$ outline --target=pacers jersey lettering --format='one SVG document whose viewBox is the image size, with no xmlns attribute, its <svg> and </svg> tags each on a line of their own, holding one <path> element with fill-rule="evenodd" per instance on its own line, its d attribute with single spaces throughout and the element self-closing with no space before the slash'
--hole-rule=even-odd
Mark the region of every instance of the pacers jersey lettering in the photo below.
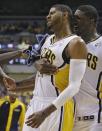
<svg viewBox="0 0 102 131">
<path fill-rule="evenodd" d="M 64 90 L 67 86 L 68 85 L 69 73 L 69 64 L 67 64 L 64 60 L 62 55 L 64 50 L 71 40 L 79 36 L 76 35 L 68 36 L 56 42 L 54 42 L 54 40 L 52 44 L 52 38 L 53 40 L 54 35 L 52 35 L 48 37 L 43 45 L 41 49 L 41 58 L 47 58 L 47 59 L 49 62 L 57 67 L 58 67 L 58 72 L 56 74 L 50 75 L 43 74 L 43 75 L 38 72 L 37 71 L 37 75 L 35 83 L 36 87 L 35 85 L 34 95 L 35 94 L 39 96 L 50 97 L 58 95 L 56 93 L 56 88 L 58 92 L 60 92 Z"/>
<path fill-rule="evenodd" d="M 98 59 L 98 57 L 90 53 L 88 53 L 87 57 L 88 63 L 88 67 L 89 67 L 94 70 L 95 70 L 97 65 Z"/>
<path fill-rule="evenodd" d="M 97 112 L 98 118 L 99 121 L 100 119 L 100 112 L 102 105 L 101 106 L 102 102 L 102 36 L 96 39 L 97 40 L 92 41 L 87 44 L 88 53 L 87 58 L 88 61 L 86 71 L 81 85 L 79 93 L 75 96 L 76 101 L 76 105 L 77 109 L 76 108 L 77 116 L 83 116 L 87 115 L 92 114 L 92 110 L 93 108 L 93 112 Z M 80 99 L 81 98 L 83 99 Z"/>
<path fill-rule="evenodd" d="M 47 58 L 48 61 L 52 64 L 53 64 L 53 62 L 55 59 L 55 55 L 52 51 L 51 49 L 44 48 L 43 52 L 42 50 L 41 58 Z"/>
</svg>

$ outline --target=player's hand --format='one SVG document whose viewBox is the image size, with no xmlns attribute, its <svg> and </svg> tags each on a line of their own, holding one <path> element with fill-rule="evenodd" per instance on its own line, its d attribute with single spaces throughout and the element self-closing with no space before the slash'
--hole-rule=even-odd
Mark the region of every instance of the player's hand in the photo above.
<svg viewBox="0 0 102 131">
<path fill-rule="evenodd" d="M 41 111 L 34 113 L 28 117 L 26 122 L 24 123 L 28 125 L 26 126 L 31 126 L 33 128 L 38 128 L 45 119 L 47 117 L 42 113 L 44 112 Z"/>
<path fill-rule="evenodd" d="M 15 91 L 16 87 L 16 83 L 14 79 L 8 76 L 4 76 L 3 79 L 4 84 L 8 91 Z"/>
<path fill-rule="evenodd" d="M 46 58 L 41 58 L 43 59 L 40 59 L 35 62 L 35 66 L 37 70 L 38 71 L 42 74 L 53 75 L 51 74 L 56 74 L 58 72 L 58 68 L 54 65 L 50 64 Z"/>
<path fill-rule="evenodd" d="M 52 103 L 51 105 L 50 105 L 44 109 L 40 111 L 34 113 L 28 117 L 26 122 L 24 122 L 28 125 L 26 126 L 31 126 L 33 128 L 38 128 L 44 121 L 49 115 L 57 109 Z"/>
</svg>

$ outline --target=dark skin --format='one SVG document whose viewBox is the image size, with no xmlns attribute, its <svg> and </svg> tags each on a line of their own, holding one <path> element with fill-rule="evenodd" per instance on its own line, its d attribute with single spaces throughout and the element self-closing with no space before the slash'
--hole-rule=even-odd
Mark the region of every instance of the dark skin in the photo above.
<svg viewBox="0 0 102 131">
<path fill-rule="evenodd" d="M 0 55 L 0 64 L 2 65 L 12 59 L 17 58 L 21 56 L 23 52 L 23 50 L 18 50 L 16 51 L 9 52 L 1 54 Z M 0 83 L 6 86 L 7 87 L 6 83 L 10 86 L 10 90 L 12 90 L 16 89 L 16 84 L 14 79 L 9 76 L 3 71 L 1 67 L 0 68 Z M 9 91 L 9 88 L 8 89 Z"/>
<path fill-rule="evenodd" d="M 17 92 L 15 93 L 20 92 L 32 91 L 34 88 L 35 78 L 35 74 L 31 76 L 23 80 L 22 80 L 15 82 L 15 85 L 12 84 L 7 81 L 8 80 L 4 78 L 4 83 L 8 91 L 13 92 Z"/>
<path fill-rule="evenodd" d="M 5 73 L 0 66 L 0 80 L 1 84 L 5 84 L 4 81 L 5 78 L 7 82 L 10 86 L 11 84 L 11 88 L 15 88 L 16 87 L 15 80 L 14 79 L 10 77 L 6 74 Z"/>
<path fill-rule="evenodd" d="M 91 18 L 86 15 L 85 14 L 83 11 L 77 9 L 74 14 L 75 18 L 76 18 L 77 32 L 76 33 L 82 37 L 85 41 L 87 43 L 94 40 L 95 39 L 99 37 L 98 32 L 97 34 L 97 29 L 96 28 L 97 24 L 94 19 Z"/>
<path fill-rule="evenodd" d="M 11 103 L 14 103 L 16 101 L 16 97 L 15 97 L 11 95 L 9 95 L 9 99 Z"/>
<path fill-rule="evenodd" d="M 45 58 L 43 58 L 35 62 L 35 66 L 38 71 L 42 74 L 48 74 L 49 75 L 57 73 L 58 69 L 57 67 L 49 63 L 47 59 Z"/>
<path fill-rule="evenodd" d="M 72 34 L 70 27 L 67 20 L 68 20 L 68 13 L 66 12 L 63 13 L 55 8 L 51 8 L 49 13 L 47 17 L 48 25 L 54 32 L 55 34 L 55 41 L 57 41 L 71 34 Z M 75 39 L 71 40 L 69 45 L 66 49 L 65 52 L 67 57 L 70 57 L 72 59 L 86 59 L 87 54 L 87 50 L 85 44 L 83 40 L 79 38 L 73 38 Z M 52 104 L 50 105 L 44 109 L 40 111 L 36 112 L 29 116 L 26 122 L 27 125 L 32 127 L 33 128 L 38 128 L 41 124 L 50 114 L 56 110 L 58 109 Z M 39 72 L 41 68 L 38 68 Z M 49 73 L 50 75 L 50 72 Z"/>
<path fill-rule="evenodd" d="M 9 52 L 1 54 L 0 55 L 0 64 L 3 64 L 9 61 L 10 60 L 21 56 L 23 51 L 22 50 L 18 50 L 16 51 Z"/>
<path fill-rule="evenodd" d="M 34 89 L 35 78 L 35 74 L 23 80 L 17 81 L 16 84 L 14 79 L 13 78 L 14 82 L 15 83 L 11 83 L 9 79 L 6 77 L 3 78 L 4 83 L 8 91 L 17 92 L 15 93 L 19 92 L 23 92 L 30 91 Z M 58 70 L 58 68 L 56 66 L 52 65 L 48 62 L 46 58 L 42 58 L 42 59 L 36 61 L 34 65 L 35 65 L 36 69 L 42 74 L 49 74 L 47 75 L 55 74 Z"/>
<path fill-rule="evenodd" d="M 77 15 L 77 20 L 80 31 L 79 29 L 79 35 L 81 35 L 83 39 L 87 42 L 91 41 L 95 39 L 99 36 L 96 29 L 96 24 L 93 19 L 91 19 L 86 16 L 84 16 L 86 15 L 82 13 L 84 12 L 76 11 L 75 14 L 76 17 Z M 39 112 L 37 112 L 33 114 L 29 117 L 27 122 L 26 122 L 28 125 L 29 126 L 37 128 L 45 119 L 45 118 L 55 110 L 56 110 L 54 106 L 55 105 L 50 105 L 50 106 Z M 70 44 L 71 45 L 70 47 L 66 49 L 66 55 L 72 57 L 70 58 L 75 58 L 78 53 L 77 51 L 79 50 L 76 50 L 76 54 L 74 51 L 74 55 L 73 52 L 74 50 L 75 52 L 75 49 L 79 46 L 79 48 L 81 48 L 81 44 L 76 45 L 78 44 L 76 44 L 78 42 L 79 44 L 80 42 L 77 41 L 77 42 L 75 42 L 75 44 Z M 45 73 L 44 71 L 42 64 L 41 65 L 42 67 L 38 68 L 37 69 L 43 73 Z M 83 51 L 79 53 L 79 56 L 77 56 L 79 59 L 82 52 L 83 54 L 87 51 L 84 52 L 82 48 L 81 51 Z M 74 43 L 74 41 L 72 42 L 70 43 Z M 41 71 L 42 69 L 43 69 L 43 71 Z M 40 61 L 37 63 L 38 64 Z M 50 72 L 49 73 L 50 75 Z"/>
<path fill-rule="evenodd" d="M 47 24 L 50 29 L 54 31 L 55 37 L 55 42 L 62 39 L 67 36 L 69 36 L 73 33 L 72 32 L 70 28 L 70 25 L 68 23 L 68 12 L 62 12 L 58 10 L 55 8 L 51 8 L 47 17 Z M 77 37 L 70 41 L 70 42 L 69 46 L 65 49 L 65 53 L 68 58 L 70 57 L 72 59 L 86 59 L 87 53 L 86 45 L 82 39 Z M 27 118 L 26 123 L 27 125 L 32 127 L 33 128 L 38 128 L 45 119 L 52 113 L 58 109 L 52 104 L 50 105 L 44 109 L 40 111 L 36 112 L 35 112 Z M 58 69 L 55 65 L 53 65 L 49 64 L 46 58 L 39 59 L 41 60 L 36 61 L 35 65 L 38 71 L 42 74 L 52 74 L 57 73 Z M 47 67 L 46 65 L 47 63 Z"/>
<path fill-rule="evenodd" d="M 22 52 L 22 50 L 17 50 L 19 51 L 14 51 L 1 54 L 0 55 L 0 63 L 1 65 L 10 60 L 14 58 L 16 58 L 20 56 L 21 56 Z M 15 86 L 16 88 L 15 80 L 7 75 L 0 66 L 0 83 L 3 84 L 4 84 L 3 81 L 5 78 L 6 80 L 7 81 L 9 85 L 11 85 L 12 88 L 13 86 L 12 90 Z"/>
<path fill-rule="evenodd" d="M 56 108 L 53 104 L 49 106 L 42 110 L 38 112 L 36 112 L 29 116 L 26 122 L 27 125 L 32 127 L 33 128 L 38 128 L 41 124 L 50 114 L 56 110 L 58 109 Z M 81 59 L 81 58 L 85 59 L 86 57 L 87 52 L 86 54 L 86 49 L 87 48 L 83 49 L 83 45 L 80 40 L 74 40 L 70 43 L 73 43 L 73 45 L 71 44 L 72 45 L 67 48 L 66 49 L 66 55 L 68 51 L 69 53 L 70 51 L 71 58 Z M 78 48 L 80 49 L 80 53 L 79 50 L 75 49 Z M 39 67 L 38 70 L 40 71 Z M 68 53 L 67 57 L 69 55 Z M 77 56 L 75 55 L 78 54 Z M 73 52 L 74 50 L 74 54 Z M 49 72 L 50 74 L 50 71 Z"/>
<path fill-rule="evenodd" d="M 84 12 L 77 10 L 76 9 L 75 15 L 77 22 L 79 29 L 78 27 L 79 31 L 79 35 L 87 42 L 91 41 L 97 38 L 98 36 L 99 38 L 99 36 L 96 29 L 96 24 L 93 19 L 91 19 L 84 14 Z M 41 59 L 41 60 L 36 61 L 35 65 L 37 69 L 37 70 L 43 74 L 43 73 L 47 74 L 45 73 L 49 74 L 49 75 L 57 72 L 57 67 L 54 66 L 50 64 L 47 64 L 47 59 L 45 60 Z M 67 51 L 66 49 L 66 53 L 67 55 Z M 50 13 L 53 14 L 53 13 L 54 12 Z M 51 19 L 50 17 L 49 19 Z"/>
</svg>

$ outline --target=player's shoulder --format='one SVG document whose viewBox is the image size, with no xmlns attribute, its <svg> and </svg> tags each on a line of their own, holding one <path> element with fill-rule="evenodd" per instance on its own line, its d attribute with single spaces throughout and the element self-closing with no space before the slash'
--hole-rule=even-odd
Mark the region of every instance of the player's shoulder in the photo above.
<svg viewBox="0 0 102 131">
<path fill-rule="evenodd" d="M 76 35 L 77 36 L 70 41 L 70 45 L 77 46 L 84 46 L 82 45 L 86 46 L 85 42 L 81 37 Z"/>
</svg>

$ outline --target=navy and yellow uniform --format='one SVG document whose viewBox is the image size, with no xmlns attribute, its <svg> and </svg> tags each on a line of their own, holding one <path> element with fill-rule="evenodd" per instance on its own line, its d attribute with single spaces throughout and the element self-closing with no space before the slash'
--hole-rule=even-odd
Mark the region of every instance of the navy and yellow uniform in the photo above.
<svg viewBox="0 0 102 131">
<path fill-rule="evenodd" d="M 21 131 L 22 131 L 23 124 L 24 122 L 25 110 L 25 106 L 21 101 L 16 98 L 16 99 L 14 103 L 11 103 L 8 97 L 7 97 L 3 99 L 0 99 L 0 131 L 18 131 L 18 129 Z"/>
<path fill-rule="evenodd" d="M 7 123 L 8 118 L 4 118 L 7 117 L 9 114 L 10 102 L 8 100 L 4 98 L 0 98 L 0 131 L 6 131 L 6 126 L 4 126 L 8 124 Z"/>
</svg>

